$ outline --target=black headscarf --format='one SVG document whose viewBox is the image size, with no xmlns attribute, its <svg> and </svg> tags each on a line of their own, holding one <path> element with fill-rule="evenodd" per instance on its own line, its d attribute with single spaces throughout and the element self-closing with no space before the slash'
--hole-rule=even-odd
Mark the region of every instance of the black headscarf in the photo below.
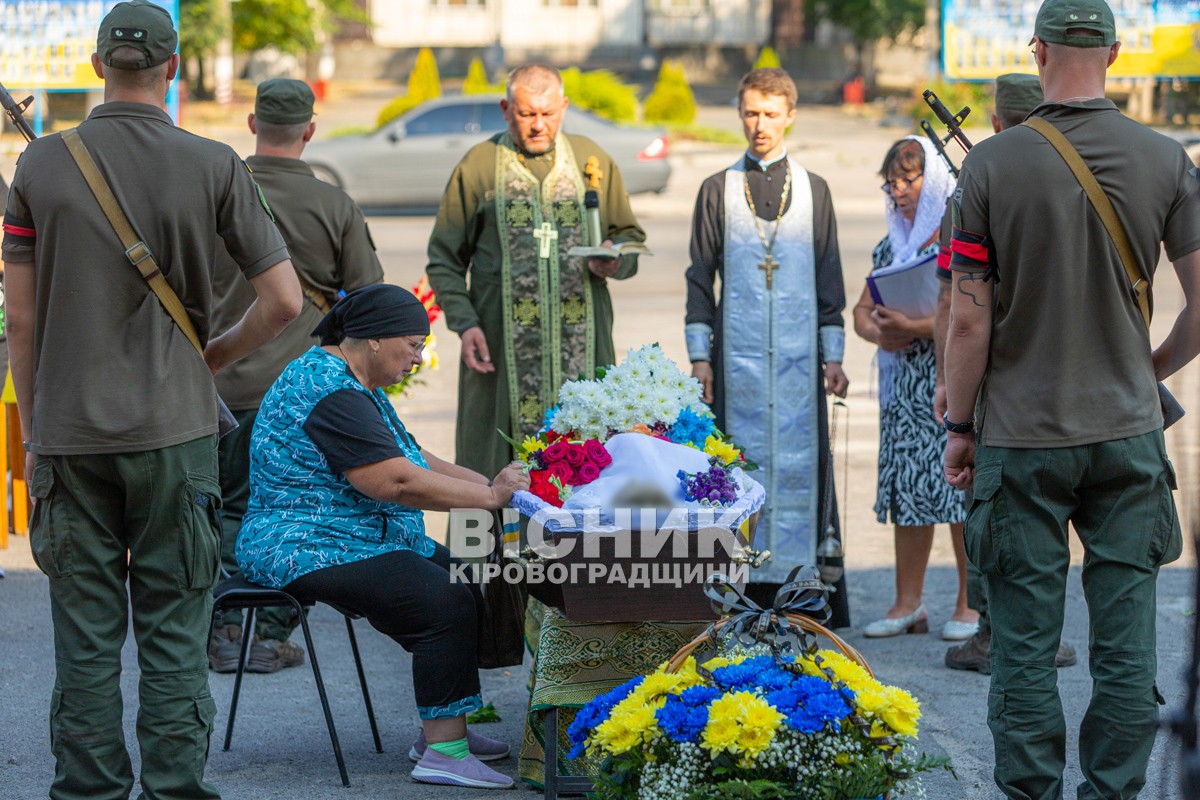
<svg viewBox="0 0 1200 800">
<path fill-rule="evenodd" d="M 345 338 L 362 339 L 376 339 L 406 336 L 427 336 L 430 331 L 428 314 L 423 304 L 410 292 L 400 287 L 387 284 L 375 284 L 355 290 L 338 301 L 312 332 L 313 336 L 319 336 L 323 346 L 340 344 Z"/>
</svg>

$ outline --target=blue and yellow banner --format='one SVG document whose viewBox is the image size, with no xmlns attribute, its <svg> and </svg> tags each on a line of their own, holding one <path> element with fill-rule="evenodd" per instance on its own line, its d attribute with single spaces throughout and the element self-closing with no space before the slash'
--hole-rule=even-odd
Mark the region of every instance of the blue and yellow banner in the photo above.
<svg viewBox="0 0 1200 800">
<path fill-rule="evenodd" d="M 1041 0 L 943 0 L 942 11 L 943 72 L 949 80 L 989 80 L 1008 72 L 1036 73 L 1029 43 Z M 1200 78 L 1200 0 L 1109 0 L 1114 12 L 1121 47 L 1119 57 L 1108 73 L 1109 78 Z"/>
</svg>

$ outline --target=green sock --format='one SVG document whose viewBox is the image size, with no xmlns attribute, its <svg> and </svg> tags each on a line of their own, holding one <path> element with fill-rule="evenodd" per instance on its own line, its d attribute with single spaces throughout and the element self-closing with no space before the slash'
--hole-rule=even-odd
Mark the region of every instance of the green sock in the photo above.
<svg viewBox="0 0 1200 800">
<path fill-rule="evenodd" d="M 429 744 L 429 747 L 442 754 L 460 760 L 464 760 L 469 754 L 469 748 L 468 741 L 465 737 L 458 740 Z"/>
</svg>

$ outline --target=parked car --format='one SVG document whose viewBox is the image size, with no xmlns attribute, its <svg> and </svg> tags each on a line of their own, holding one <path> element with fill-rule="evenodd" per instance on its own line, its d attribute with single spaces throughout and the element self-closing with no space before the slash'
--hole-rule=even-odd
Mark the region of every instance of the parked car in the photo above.
<svg viewBox="0 0 1200 800">
<path fill-rule="evenodd" d="M 310 143 L 303 156 L 318 177 L 342 188 L 362 207 L 436 208 L 454 166 L 472 146 L 507 128 L 496 96 L 472 95 L 441 98 L 421 105 L 371 133 Z M 585 111 L 569 107 L 562 126 L 566 132 L 586 136 L 600 144 L 616 160 L 629 193 L 664 192 L 671 170 L 668 159 L 668 137 L 664 130 L 619 126 Z"/>
</svg>

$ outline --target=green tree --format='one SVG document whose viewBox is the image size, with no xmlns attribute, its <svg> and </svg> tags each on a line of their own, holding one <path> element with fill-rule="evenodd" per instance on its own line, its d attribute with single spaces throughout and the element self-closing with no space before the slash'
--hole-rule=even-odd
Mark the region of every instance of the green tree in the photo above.
<svg viewBox="0 0 1200 800">
<path fill-rule="evenodd" d="M 806 0 L 805 18 L 809 20 L 824 19 L 848 30 L 859 47 L 876 40 L 892 40 L 909 28 L 915 31 L 924 26 L 926 0 Z"/>
<path fill-rule="evenodd" d="M 204 79 L 204 63 L 207 56 L 215 51 L 228 22 L 222 12 L 222 8 L 212 0 L 180 0 L 179 13 L 179 48 L 182 58 L 183 79 L 191 85 L 192 96 L 201 99 L 209 98 L 210 93 Z M 189 60 L 196 59 L 196 75 L 190 75 Z"/>
<path fill-rule="evenodd" d="M 769 45 L 764 45 L 760 51 L 755 61 L 752 66 L 752 69 L 769 68 L 781 68 L 781 62 L 775 50 Z"/>
<path fill-rule="evenodd" d="M 238 0 L 233 3 L 234 49 L 239 52 L 248 53 L 271 47 L 290 54 L 301 54 L 314 50 L 320 42 L 319 32 L 332 32 L 343 19 L 355 19 L 364 16 L 353 0 L 319 0 L 311 3 L 307 0 Z"/>
<path fill-rule="evenodd" d="M 409 75 L 405 95 L 396 98 L 380 109 L 376 124 L 380 127 L 424 102 L 441 96 L 442 92 L 437 64 L 431 48 L 420 48 L 413 69 Z"/>
<path fill-rule="evenodd" d="M 647 122 L 665 123 L 679 125 L 689 125 L 695 121 L 697 110 L 693 93 L 689 84 L 682 64 L 671 60 L 664 60 L 654 88 L 645 101 L 643 107 L 643 119 Z"/>
<path fill-rule="evenodd" d="M 310 53 L 317 49 L 324 35 L 333 31 L 345 20 L 364 20 L 365 16 L 355 0 L 237 0 L 228 4 L 232 9 L 232 24 L 233 50 L 242 53 L 250 53 L 269 47 L 295 55 Z M 202 95 L 206 93 L 203 83 L 203 64 L 213 53 L 227 24 L 223 16 L 224 4 L 218 0 L 180 0 L 180 53 L 184 61 L 195 59 L 201 69 L 192 82 Z"/>
<path fill-rule="evenodd" d="M 873 85 L 873 59 L 875 42 L 882 40 L 893 40 L 906 31 L 916 32 L 924 26 L 926 5 L 925 0 L 805 0 L 805 21 L 827 20 L 849 31 L 855 42 L 857 66 L 867 80 L 868 85 Z"/>
<path fill-rule="evenodd" d="M 495 91 L 489 81 L 483 62 L 479 57 L 474 57 L 470 63 L 466 77 L 463 84 L 462 90 L 464 94 L 489 94 Z"/>
</svg>

